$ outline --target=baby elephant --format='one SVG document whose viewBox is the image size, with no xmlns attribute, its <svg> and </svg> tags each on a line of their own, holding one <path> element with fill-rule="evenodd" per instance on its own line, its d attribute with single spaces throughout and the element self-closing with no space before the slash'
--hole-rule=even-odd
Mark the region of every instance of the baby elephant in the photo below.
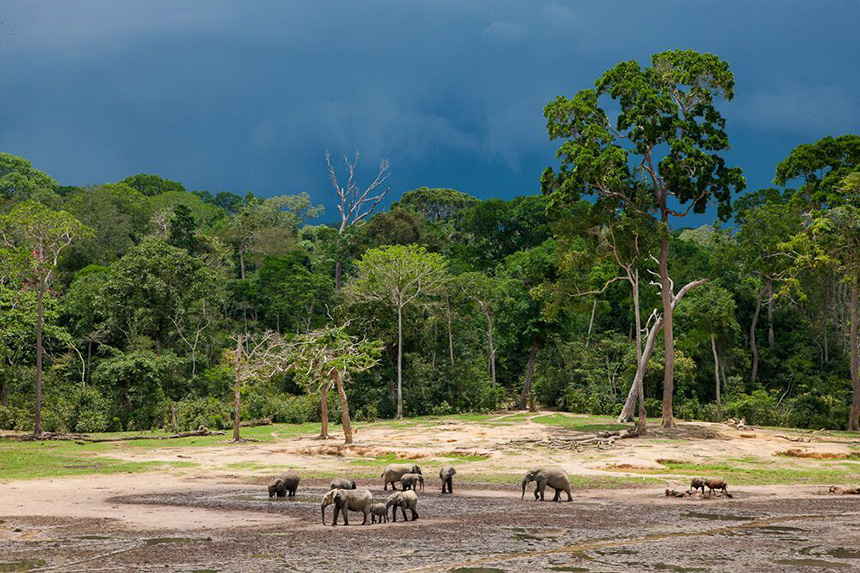
<svg viewBox="0 0 860 573">
<path fill-rule="evenodd" d="M 713 495 L 715 490 L 721 490 L 723 494 L 728 495 L 727 488 L 727 483 L 723 479 L 717 478 L 708 478 L 704 480 L 704 486 L 709 487 L 709 494 Z"/>
<path fill-rule="evenodd" d="M 342 478 L 334 478 L 330 484 L 330 489 L 343 489 L 352 490 L 356 489 L 356 485 L 355 481 Z"/>
<path fill-rule="evenodd" d="M 567 495 L 567 501 L 572 501 L 571 488 L 570 482 L 567 473 L 561 468 L 537 468 L 527 471 L 522 480 L 522 500 L 529 482 L 536 482 L 536 488 L 534 492 L 535 499 L 544 501 L 544 490 L 548 486 L 555 490 L 553 501 L 560 501 L 560 494 L 563 490 Z"/>
<path fill-rule="evenodd" d="M 422 491 L 424 490 L 424 479 L 421 474 L 413 473 L 409 473 L 400 478 L 401 487 L 403 491 L 412 490 L 417 490 L 419 484 Z"/>
<path fill-rule="evenodd" d="M 396 522 L 396 509 L 400 507 L 404 521 L 407 521 L 406 508 L 411 511 L 413 521 L 419 518 L 417 511 L 418 495 L 413 491 L 405 491 L 401 492 L 395 492 L 388 497 L 386 503 L 386 509 L 392 507 L 392 521 Z"/>
<path fill-rule="evenodd" d="M 442 494 L 448 493 L 451 494 L 453 493 L 452 487 L 452 483 L 453 477 L 456 473 L 456 471 L 453 467 L 449 466 L 443 466 L 440 470 L 440 479 L 442 483 Z"/>
<path fill-rule="evenodd" d="M 371 517 L 372 523 L 388 523 L 388 513 L 386 504 L 380 502 L 378 503 L 373 503 L 370 509 L 371 513 Z"/>
<path fill-rule="evenodd" d="M 289 497 L 295 496 L 300 480 L 299 474 L 291 469 L 283 474 L 273 477 L 270 481 L 268 487 L 269 497 L 285 497 L 289 492 Z"/>
</svg>

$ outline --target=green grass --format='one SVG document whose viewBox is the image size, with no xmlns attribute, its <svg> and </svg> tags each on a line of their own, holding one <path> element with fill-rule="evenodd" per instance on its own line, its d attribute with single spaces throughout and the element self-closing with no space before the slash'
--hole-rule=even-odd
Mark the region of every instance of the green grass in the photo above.
<svg viewBox="0 0 860 573">
<path fill-rule="evenodd" d="M 568 416 L 561 414 L 549 414 L 533 418 L 534 422 L 539 424 L 563 427 L 567 429 L 586 432 L 607 431 L 615 431 L 630 428 L 631 424 L 620 424 L 616 422 L 614 418 L 606 416 Z"/>
<path fill-rule="evenodd" d="M 183 461 L 164 461 L 130 462 L 104 456 L 96 456 L 92 450 L 82 449 L 76 451 L 68 447 L 68 443 L 14 443 L 10 448 L 9 441 L 0 441 L 0 481 L 75 475 L 129 473 L 150 471 L 164 466 L 177 467 L 195 467 L 196 463 Z"/>
<path fill-rule="evenodd" d="M 666 470 L 636 470 L 636 474 L 652 474 L 657 473 L 668 474 L 713 476 L 724 478 L 730 485 L 773 485 L 799 483 L 797 484 L 828 484 L 849 483 L 857 480 L 858 472 L 856 465 L 848 463 L 829 463 L 825 468 L 805 468 L 775 467 L 766 460 L 751 458 L 729 459 L 720 463 L 700 464 L 670 461 L 662 462 Z"/>
</svg>

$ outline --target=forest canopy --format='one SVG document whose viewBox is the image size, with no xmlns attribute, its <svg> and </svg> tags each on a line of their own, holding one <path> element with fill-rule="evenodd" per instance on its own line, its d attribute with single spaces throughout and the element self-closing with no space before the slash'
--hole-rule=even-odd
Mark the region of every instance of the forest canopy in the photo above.
<svg viewBox="0 0 860 573">
<path fill-rule="evenodd" d="M 334 190 L 325 190 L 342 209 L 335 223 L 306 193 L 268 197 L 196 190 L 156 174 L 134 174 L 118 181 L 83 187 L 63 185 L 22 157 L 0 154 L 0 429 L 88 432 L 112 430 L 227 428 L 238 416 L 286 422 L 320 421 L 323 410 L 342 420 L 493 410 L 502 407 L 540 407 L 632 418 L 661 413 L 663 426 L 672 427 L 675 419 L 744 418 L 751 424 L 859 430 L 858 295 L 860 288 L 860 135 L 841 135 L 801 144 L 774 168 L 774 189 L 746 190 L 741 168 L 727 163 L 730 128 L 718 110 L 734 96 L 734 79 L 727 63 L 710 54 L 673 50 L 655 55 L 648 66 L 624 61 L 569 97 L 561 96 L 545 107 L 548 135 L 558 146 L 557 158 L 547 157 L 540 195 L 481 200 L 457 189 L 422 187 L 393 196 L 387 187 L 389 163 L 381 161 L 376 179 L 360 186 L 353 159 L 345 158 L 346 176 L 326 153 Z M 268 370 L 254 361 L 248 341 L 266 339 L 283 366 Z M 720 221 L 700 228 L 684 227 L 684 215 L 701 212 L 716 205 Z M 310 347 L 335 365 L 326 370 L 300 349 Z"/>
</svg>

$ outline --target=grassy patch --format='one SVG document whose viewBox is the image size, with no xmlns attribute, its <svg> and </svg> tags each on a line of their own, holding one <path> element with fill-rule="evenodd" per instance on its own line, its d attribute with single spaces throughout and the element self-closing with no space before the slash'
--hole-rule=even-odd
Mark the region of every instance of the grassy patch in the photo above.
<svg viewBox="0 0 860 573">
<path fill-rule="evenodd" d="M 663 460 L 664 470 L 638 470 L 637 473 L 666 473 L 684 475 L 718 476 L 728 481 L 730 485 L 772 485 L 797 483 L 802 484 L 828 484 L 848 482 L 856 479 L 857 475 L 856 467 L 849 463 L 837 464 L 830 464 L 825 468 L 804 468 L 774 467 L 765 460 L 747 460 L 742 463 L 759 467 L 743 467 L 733 460 L 720 463 L 700 464 Z"/>
<path fill-rule="evenodd" d="M 551 414 L 549 415 L 538 416 L 532 419 L 536 423 L 545 425 L 558 426 L 577 431 L 589 432 L 604 431 L 615 431 L 630 428 L 631 424 L 618 424 L 615 419 L 607 416 L 568 416 L 561 414 Z"/>
<path fill-rule="evenodd" d="M 0 465 L 3 469 L 0 481 L 74 475 L 127 473 L 150 471 L 164 466 L 179 467 L 196 467 L 196 463 L 183 461 L 163 461 L 131 462 L 104 456 L 97 456 L 90 450 L 82 450 L 75 451 L 65 443 L 12 443 L 3 440 L 0 444 Z"/>
<path fill-rule="evenodd" d="M 382 467 L 392 463 L 403 463 L 420 464 L 423 460 L 415 460 L 399 458 L 396 454 L 386 454 L 375 457 L 349 461 L 349 463 L 353 465 L 367 466 L 370 467 Z"/>
</svg>

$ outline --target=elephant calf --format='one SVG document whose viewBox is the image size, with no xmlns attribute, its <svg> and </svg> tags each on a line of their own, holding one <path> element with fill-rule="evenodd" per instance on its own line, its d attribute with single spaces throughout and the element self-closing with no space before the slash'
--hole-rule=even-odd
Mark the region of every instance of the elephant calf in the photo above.
<svg viewBox="0 0 860 573">
<path fill-rule="evenodd" d="M 449 494 L 453 493 L 452 487 L 452 483 L 453 477 L 456 473 L 456 471 L 453 467 L 449 466 L 443 466 L 440 470 L 440 479 L 442 483 L 442 494 L 448 493 Z"/>
<path fill-rule="evenodd" d="M 567 501 L 572 501 L 571 488 L 570 482 L 567 473 L 561 468 L 536 468 L 526 472 L 522 480 L 522 497 L 524 497 L 527 485 L 532 481 L 536 482 L 536 488 L 534 494 L 536 500 L 544 501 L 544 490 L 548 486 L 555 490 L 553 501 L 560 501 L 560 492 L 563 491 L 567 494 Z"/>
<path fill-rule="evenodd" d="M 295 496 L 300 480 L 299 474 L 293 470 L 289 470 L 283 474 L 271 478 L 268 487 L 269 497 L 285 497 L 288 492 L 290 497 Z"/>
<path fill-rule="evenodd" d="M 355 481 L 342 478 L 334 478 L 330 484 L 330 489 L 341 489 L 352 490 L 356 489 L 356 485 Z"/>
<path fill-rule="evenodd" d="M 419 518 L 417 511 L 418 495 L 413 491 L 394 492 L 387 498 L 386 505 L 386 511 L 390 506 L 392 509 L 392 521 L 396 523 L 396 509 L 400 507 L 404 521 L 407 521 L 406 509 L 411 510 L 413 522 Z"/>
<path fill-rule="evenodd" d="M 368 489 L 360 490 L 353 490 L 333 489 L 326 493 L 321 500 L 321 512 L 323 524 L 325 521 L 325 508 L 329 505 L 334 505 L 334 517 L 332 526 L 336 526 L 339 514 L 342 510 L 344 519 L 344 525 L 348 525 L 348 511 L 363 512 L 364 518 L 362 525 L 366 524 L 373 502 L 371 493 Z"/>
<path fill-rule="evenodd" d="M 388 523 L 388 509 L 385 503 L 373 503 L 370 510 L 372 523 Z"/>
<path fill-rule="evenodd" d="M 387 490 L 388 483 L 392 483 L 392 489 L 396 491 L 396 483 L 399 482 L 404 475 L 409 473 L 418 474 L 422 474 L 420 467 L 416 465 L 408 464 L 389 464 L 385 469 L 381 476 L 384 481 L 384 490 Z"/>
<path fill-rule="evenodd" d="M 417 473 L 407 473 L 402 476 L 400 480 L 402 491 L 413 490 L 417 490 L 419 484 L 422 491 L 424 490 L 424 479 L 422 475 Z"/>
</svg>

